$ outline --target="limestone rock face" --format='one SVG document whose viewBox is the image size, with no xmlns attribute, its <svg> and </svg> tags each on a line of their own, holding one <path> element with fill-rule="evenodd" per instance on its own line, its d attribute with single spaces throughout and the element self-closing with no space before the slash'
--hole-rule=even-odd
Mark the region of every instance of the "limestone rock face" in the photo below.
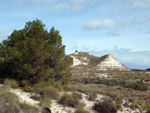
<svg viewBox="0 0 150 113">
<path fill-rule="evenodd" d="M 69 56 L 73 58 L 73 68 L 75 66 L 88 65 L 90 64 L 90 61 L 94 56 L 89 53 L 85 52 L 76 52 L 70 55 Z"/>
<path fill-rule="evenodd" d="M 88 62 L 75 58 L 77 57 L 71 56 L 73 59 L 73 68 L 74 66 L 83 65 L 88 65 Z M 86 59 L 86 58 L 87 57 L 83 58 Z"/>
<path fill-rule="evenodd" d="M 74 53 L 70 55 L 69 56 L 73 58 L 73 67 L 80 66 L 86 66 L 84 65 L 89 66 L 87 65 L 93 66 L 91 67 L 97 69 L 95 70 L 100 70 L 104 71 L 109 70 L 130 70 L 130 69 L 126 67 L 114 58 L 114 55 L 112 54 L 105 55 L 101 57 L 97 57 L 89 53 L 85 52 L 77 52 L 75 53 Z"/>
<path fill-rule="evenodd" d="M 115 59 L 113 54 L 107 54 L 109 55 L 105 55 L 101 57 L 100 56 L 100 61 L 97 65 L 97 67 L 96 65 L 97 70 L 130 70 L 128 68 L 123 65 L 118 61 Z"/>
</svg>

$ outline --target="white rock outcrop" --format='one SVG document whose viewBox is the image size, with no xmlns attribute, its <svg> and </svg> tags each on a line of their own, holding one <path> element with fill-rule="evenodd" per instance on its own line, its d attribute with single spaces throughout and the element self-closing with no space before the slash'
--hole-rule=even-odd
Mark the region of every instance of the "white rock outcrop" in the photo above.
<svg viewBox="0 0 150 113">
<path fill-rule="evenodd" d="M 130 70 L 128 68 L 123 65 L 118 61 L 115 59 L 113 54 L 110 54 L 103 56 L 100 58 L 102 60 L 97 64 L 96 69 L 99 70 L 117 70 L 115 69 L 120 70 Z"/>
<path fill-rule="evenodd" d="M 83 65 L 88 65 L 88 63 L 83 61 L 84 60 L 77 59 L 76 57 L 72 56 L 71 56 L 73 59 L 73 68 L 74 66 Z M 85 59 L 87 60 L 86 56 L 85 58 L 80 58 L 82 59 L 86 60 Z"/>
<path fill-rule="evenodd" d="M 112 70 L 122 70 L 127 71 L 125 70 L 130 70 L 130 69 L 126 67 L 114 58 L 114 55 L 112 54 L 105 55 L 101 57 L 97 57 L 93 55 L 89 54 L 91 53 L 81 52 L 77 52 L 75 53 L 74 53 L 70 55 L 69 56 L 73 58 L 73 67 L 75 66 L 88 65 L 92 64 L 93 65 L 93 69 L 94 68 L 97 70 L 103 71 Z M 93 64 L 94 62 L 94 66 Z"/>
</svg>

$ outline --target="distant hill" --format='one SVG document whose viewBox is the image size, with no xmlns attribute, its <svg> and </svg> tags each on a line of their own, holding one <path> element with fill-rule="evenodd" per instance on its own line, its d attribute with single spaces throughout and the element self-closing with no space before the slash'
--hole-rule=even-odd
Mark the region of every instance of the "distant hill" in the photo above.
<svg viewBox="0 0 150 113">
<path fill-rule="evenodd" d="M 115 59 L 113 54 L 103 55 L 105 56 L 99 57 L 98 57 L 86 52 L 75 52 L 75 53 L 68 55 L 73 58 L 73 67 L 78 66 L 87 66 L 95 68 L 97 70 L 107 71 L 108 70 L 131 70 L 125 66 Z"/>
<path fill-rule="evenodd" d="M 113 54 L 103 55 L 105 56 L 99 57 L 95 56 L 87 52 L 75 52 L 75 53 L 68 55 L 68 57 L 72 57 L 73 59 L 72 71 L 73 75 L 72 77 L 72 81 L 85 82 L 89 82 L 94 83 L 98 80 L 97 77 L 99 78 L 104 77 L 111 77 L 117 75 L 118 72 L 124 73 L 124 72 L 129 73 L 130 73 L 130 69 L 125 66 L 115 59 Z"/>
</svg>

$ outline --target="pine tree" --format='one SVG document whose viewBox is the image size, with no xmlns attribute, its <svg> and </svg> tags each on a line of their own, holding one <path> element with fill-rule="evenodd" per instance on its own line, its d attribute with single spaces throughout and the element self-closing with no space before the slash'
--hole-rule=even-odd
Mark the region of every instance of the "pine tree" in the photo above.
<svg viewBox="0 0 150 113">
<path fill-rule="evenodd" d="M 52 27 L 52 29 L 50 31 L 48 41 L 47 43 L 52 46 L 51 47 L 50 53 L 52 53 L 50 57 L 48 58 L 48 62 L 51 69 L 53 69 L 50 71 L 54 72 L 54 77 L 56 81 L 61 81 L 62 84 L 64 84 L 68 82 L 71 78 L 71 70 L 70 66 L 72 65 L 72 59 L 67 57 L 64 56 L 66 56 L 65 53 L 65 47 L 66 46 L 62 45 L 62 38 L 60 34 L 58 33 L 60 32 L 54 29 L 56 28 Z"/>
<path fill-rule="evenodd" d="M 49 33 L 45 28 L 45 26 L 40 20 L 36 19 L 37 20 L 27 22 L 24 28 L 20 30 L 14 30 L 12 34 L 8 37 L 8 39 L 3 41 L 0 45 L 0 59 L 1 57 L 0 64 L 0 70 L 1 68 L 0 76 L 3 77 L 15 78 L 20 81 L 24 80 L 28 81 L 33 84 L 34 83 L 40 82 L 42 81 L 51 79 L 55 81 L 58 81 L 64 84 L 68 82 L 70 80 L 71 76 L 71 69 L 72 59 L 68 58 L 66 58 L 65 51 L 65 45 L 62 45 L 62 38 L 58 31 L 54 29 L 54 27 L 53 26 Z"/>
</svg>

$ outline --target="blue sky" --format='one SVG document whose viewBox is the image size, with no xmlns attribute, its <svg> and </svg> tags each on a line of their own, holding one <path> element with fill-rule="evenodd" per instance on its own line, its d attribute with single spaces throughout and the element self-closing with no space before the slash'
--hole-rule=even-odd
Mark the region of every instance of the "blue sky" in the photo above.
<svg viewBox="0 0 150 113">
<path fill-rule="evenodd" d="M 0 41 L 6 39 L 12 33 L 14 29 L 18 30 L 24 28 L 25 22 L 35 20 L 36 18 L 41 20 L 46 26 L 47 30 L 50 30 L 53 25 L 59 31 L 63 38 L 63 42 L 66 46 L 66 54 L 71 54 L 76 50 L 85 52 L 89 52 L 97 56 L 101 56 L 107 54 L 114 54 L 116 59 L 125 65 L 130 68 L 134 68 L 141 69 L 150 68 L 150 6 L 150 0 L 0 0 Z"/>
</svg>

